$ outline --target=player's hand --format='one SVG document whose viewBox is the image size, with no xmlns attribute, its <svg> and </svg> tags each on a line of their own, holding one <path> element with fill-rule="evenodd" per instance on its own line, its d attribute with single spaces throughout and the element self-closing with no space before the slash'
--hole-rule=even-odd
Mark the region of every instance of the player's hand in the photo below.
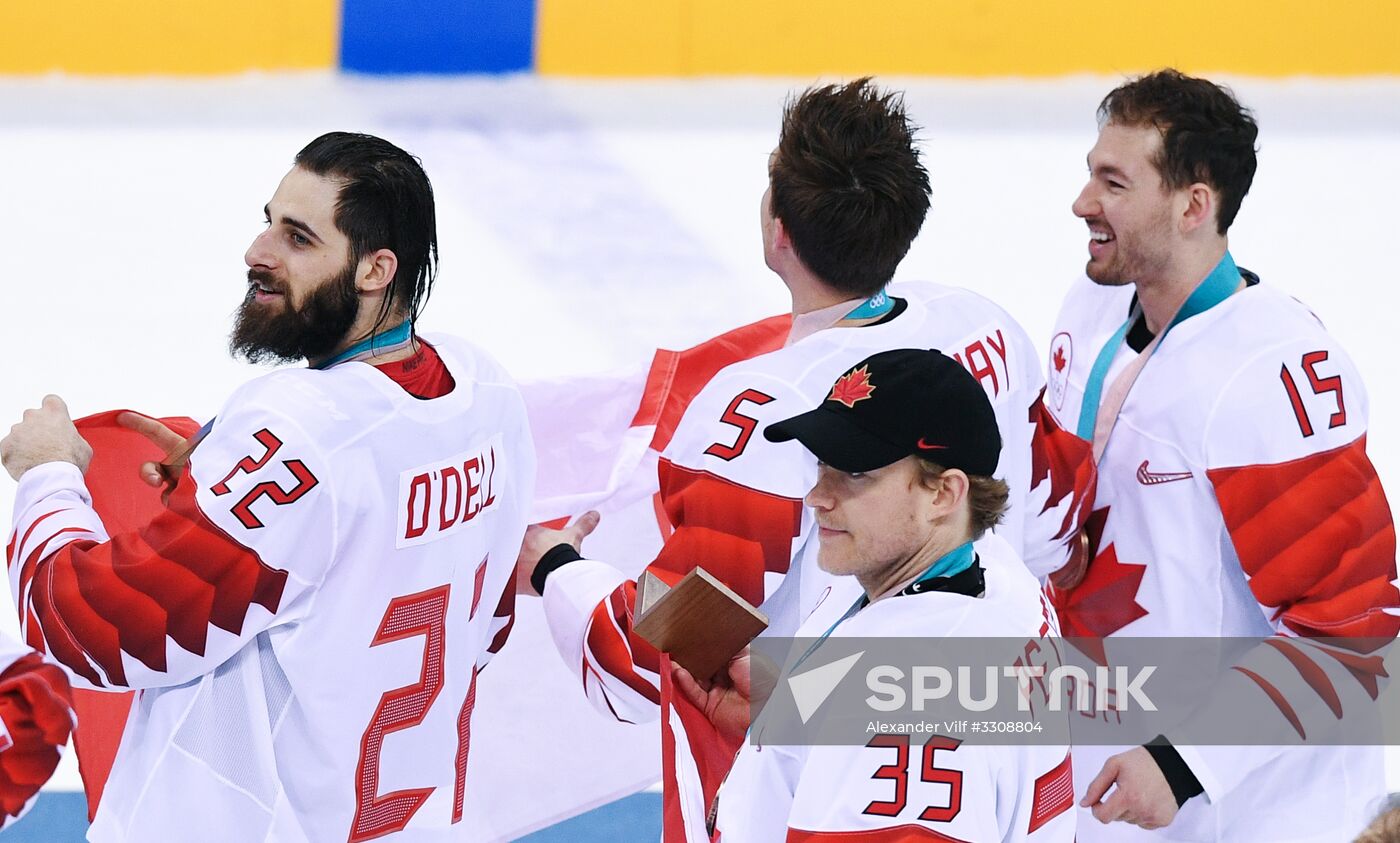
<svg viewBox="0 0 1400 843">
<path fill-rule="evenodd" d="M 17 481 L 31 468 L 49 462 L 69 462 L 85 473 L 92 457 L 92 448 L 79 434 L 70 417 L 65 403 L 57 395 L 46 395 L 39 409 L 25 410 L 20 422 L 12 427 L 9 434 L 0 443 L 0 461 L 11 476 Z"/>
<path fill-rule="evenodd" d="M 544 554 L 559 544 L 568 544 L 581 553 L 581 543 L 597 526 L 601 517 L 597 511 L 587 511 L 561 530 L 547 528 L 539 525 L 531 525 L 527 528 L 517 560 L 516 575 L 517 593 L 540 596 L 531 583 L 531 577 Z"/>
<path fill-rule="evenodd" d="M 678 664 L 672 663 L 672 680 L 677 691 L 692 704 L 701 710 L 722 736 L 732 741 L 742 740 L 749 727 L 752 693 L 751 650 L 747 647 L 729 661 L 725 672 L 706 682 L 697 681 L 690 672 Z"/>
<path fill-rule="evenodd" d="M 676 690 L 706 715 L 724 737 L 735 741 L 742 740 L 750 725 L 751 711 L 764 705 L 776 688 L 780 672 L 779 666 L 761 652 L 753 652 L 749 646 L 730 660 L 723 674 L 704 681 L 697 680 L 687 669 L 673 663 L 672 678 Z"/>
<path fill-rule="evenodd" d="M 139 469 L 139 474 L 142 481 L 153 487 L 158 487 L 171 479 L 165 465 L 176 461 L 188 454 L 190 441 L 157 420 L 134 412 L 127 411 L 117 415 L 116 422 L 121 426 L 139 433 L 144 436 L 160 449 L 165 456 L 164 462 L 144 462 Z"/>
<path fill-rule="evenodd" d="M 1110 757 L 1099 774 L 1089 785 L 1080 806 L 1091 808 L 1095 818 L 1105 824 L 1115 821 L 1127 822 L 1149 830 L 1167 826 L 1172 822 L 1178 810 L 1178 805 L 1169 785 L 1159 766 L 1145 748 L 1137 747 L 1126 752 Z M 1107 799 L 1102 798 L 1114 783 L 1116 788 Z"/>
</svg>

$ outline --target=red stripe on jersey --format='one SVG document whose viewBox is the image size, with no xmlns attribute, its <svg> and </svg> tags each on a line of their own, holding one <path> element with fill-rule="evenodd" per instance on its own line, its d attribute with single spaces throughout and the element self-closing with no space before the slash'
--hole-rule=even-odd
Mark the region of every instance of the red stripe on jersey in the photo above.
<svg viewBox="0 0 1400 843">
<path fill-rule="evenodd" d="M 851 831 L 812 831 L 789 828 L 785 839 L 787 843 L 927 843 L 932 840 L 936 843 L 970 843 L 961 839 L 946 835 L 921 826 L 905 824 L 886 828 Z"/>
<path fill-rule="evenodd" d="M 682 576 L 703 562 L 707 570 L 755 606 L 763 601 L 763 572 L 786 573 L 791 563 L 792 543 L 801 530 L 802 500 L 750 488 L 712 473 L 685 468 L 664 459 L 659 462 L 660 492 L 668 518 L 676 529 L 655 564 Z"/>
<path fill-rule="evenodd" d="M 1033 799 L 1027 834 L 1033 833 L 1051 820 L 1074 806 L 1074 793 L 1072 774 L 1071 756 L 1067 754 L 1064 760 L 1054 768 L 1036 779 L 1033 791 Z"/>
<path fill-rule="evenodd" d="M 0 753 L 0 812 L 10 817 L 18 816 L 27 801 L 35 795 L 56 769 L 60 756 L 59 748 L 67 742 L 73 723 L 71 708 L 71 690 L 66 676 L 60 668 L 44 662 L 39 655 L 30 653 L 18 659 L 0 674 L 0 716 L 9 734 L 9 743 Z"/>
<path fill-rule="evenodd" d="M 488 653 L 494 654 L 499 652 L 506 642 L 513 627 L 515 616 L 515 604 L 517 593 L 517 585 L 513 575 L 508 580 L 492 616 L 498 621 L 504 619 L 505 623 L 494 635 L 488 647 Z"/>
<path fill-rule="evenodd" d="M 629 581 L 620 585 L 602 602 L 595 607 L 588 627 L 585 644 L 588 653 L 601 670 L 653 703 L 660 703 L 659 691 L 649 680 L 638 673 L 637 666 L 657 672 L 659 661 L 657 651 L 644 640 L 632 634 L 632 613 L 635 602 L 636 583 Z"/>
<path fill-rule="evenodd" d="M 1315 662 L 1306 654 L 1301 651 L 1296 639 L 1290 640 L 1276 637 L 1263 642 L 1282 654 L 1299 673 L 1307 684 L 1321 697 L 1337 718 L 1341 718 L 1343 713 L 1342 704 L 1338 695 L 1324 669 Z"/>
<path fill-rule="evenodd" d="M 670 714 L 674 712 L 681 723 L 695 768 L 685 777 L 688 782 L 698 778 L 704 804 L 708 811 L 713 805 L 719 788 L 727 775 L 744 739 L 722 735 L 701 709 L 692 704 L 683 694 L 677 694 L 671 678 L 672 664 L 669 658 L 664 656 L 660 665 L 662 706 L 661 713 L 663 761 L 663 840 L 667 843 L 685 843 L 704 833 L 704 829 L 686 829 L 681 809 L 681 793 L 676 765 L 679 761 L 676 750 L 677 735 L 673 732 Z"/>
<path fill-rule="evenodd" d="M 1233 669 L 1248 677 L 1258 685 L 1271 699 L 1302 739 L 1306 741 L 1306 733 L 1295 710 L 1288 702 L 1284 694 L 1268 681 L 1256 673 L 1240 666 L 1234 666 Z"/>
<path fill-rule="evenodd" d="M 475 703 L 478 669 L 474 668 L 465 701 L 460 711 L 457 725 L 458 735 L 458 746 L 455 762 L 455 775 L 452 823 L 460 822 L 463 817 L 467 766 L 470 752 L 471 732 L 471 718 Z"/>
<path fill-rule="evenodd" d="M 13 540 L 7 548 L 7 564 L 12 567 L 16 561 L 15 553 L 23 549 L 28 543 L 36 528 L 45 521 L 61 513 L 70 511 L 66 508 L 46 513 L 36 518 L 26 531 L 23 539 Z M 19 589 L 17 597 L 25 592 L 33 575 L 34 570 L 38 562 L 44 557 L 42 551 L 37 551 L 29 554 L 25 561 L 21 566 L 19 581 Z"/>
<path fill-rule="evenodd" d="M 582 663 L 582 684 L 586 696 L 588 696 L 590 676 L 593 682 L 601 687 L 605 687 L 602 676 L 597 672 L 585 657 Z M 620 722 L 632 724 L 634 722 L 622 717 L 618 714 L 605 690 L 601 698 L 612 716 Z"/>
<path fill-rule="evenodd" d="M 690 402 L 719 371 L 733 363 L 760 355 L 782 347 L 791 327 L 790 314 L 770 318 L 735 329 L 682 352 L 659 350 L 655 355 L 647 377 L 642 400 L 630 426 L 657 425 L 650 447 L 663 453 Z"/>
<path fill-rule="evenodd" d="M 166 636 L 188 652 L 203 656 L 210 624 L 239 635 L 249 608 L 255 603 L 274 613 L 278 609 L 287 573 L 270 567 L 207 519 L 196 504 L 194 481 L 187 470 L 170 496 L 169 504 L 148 526 L 100 544 L 88 541 L 70 542 L 38 563 L 29 603 L 54 656 L 95 685 L 127 684 L 120 653 L 125 653 L 155 671 L 165 671 Z M 87 661 L 95 662 L 107 676 L 104 681 Z"/>
<path fill-rule="evenodd" d="M 653 512 L 655 516 L 659 532 L 663 542 L 667 541 L 675 531 L 672 525 L 669 518 L 666 513 L 664 502 L 659 491 L 652 496 Z"/>
<path fill-rule="evenodd" d="M 469 610 L 469 620 L 474 619 L 479 607 L 483 593 L 489 557 L 483 559 L 477 567 L 474 573 L 474 587 Z"/>
<path fill-rule="evenodd" d="M 24 596 L 40 563 L 48 554 L 48 548 L 61 536 L 75 534 L 89 534 L 86 529 L 75 527 L 61 528 L 46 539 L 28 555 L 21 566 L 18 596 Z M 67 542 L 60 541 L 60 546 Z"/>
<path fill-rule="evenodd" d="M 1389 507 L 1379 479 L 1365 452 L 1364 435 L 1348 445 L 1281 464 L 1209 470 L 1222 515 L 1254 595 L 1263 606 L 1277 607 L 1284 624 L 1299 635 L 1392 638 L 1400 631 L 1400 619 L 1382 610 L 1400 607 L 1400 592 L 1396 588 L 1396 537 Z"/>
</svg>

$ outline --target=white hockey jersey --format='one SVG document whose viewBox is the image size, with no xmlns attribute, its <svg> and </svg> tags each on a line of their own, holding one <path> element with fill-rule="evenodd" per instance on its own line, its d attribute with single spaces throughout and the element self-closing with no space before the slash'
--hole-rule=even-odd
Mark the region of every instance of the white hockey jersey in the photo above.
<svg viewBox="0 0 1400 843">
<path fill-rule="evenodd" d="M 925 283 L 893 284 L 889 294 L 907 301 L 907 308 L 889 321 L 857 328 L 829 327 L 787 346 L 722 368 L 691 401 L 659 459 L 660 500 L 671 532 L 649 571 L 670 582 L 701 565 L 767 614 L 774 634 L 792 634 L 812 612 L 844 611 L 860 590 L 853 580 L 830 577 L 817 567 L 814 520 L 801 501 L 816 480 L 817 462 L 798 442 L 770 443 L 760 433 L 766 425 L 819 405 L 841 373 L 867 355 L 895 348 L 935 348 L 960 361 L 979 379 L 992 401 L 1004 442 L 997 474 L 1012 486 L 1011 508 L 1003 533 L 1019 551 L 1023 521 L 1040 513 L 1027 505 L 1033 412 L 1041 385 L 1038 357 L 1023 330 L 1000 308 L 970 291 Z M 631 631 L 636 582 L 605 562 L 581 559 L 550 574 L 543 601 L 556 646 L 599 709 L 631 722 L 656 719 L 661 701 L 658 653 Z M 666 726 L 676 733 L 674 746 L 714 744 L 707 738 L 687 739 L 678 719 Z"/>
<path fill-rule="evenodd" d="M 753 740 L 745 743 L 718 795 L 716 822 L 719 843 L 766 843 L 779 840 L 878 843 L 911 843 L 924 840 L 999 843 L 1075 840 L 1075 816 L 1068 745 L 966 745 L 954 735 L 919 736 L 879 735 L 866 746 L 785 746 L 762 743 L 762 719 L 753 725 Z M 975 544 L 987 587 L 981 597 L 938 591 L 892 597 L 871 603 L 835 627 L 830 638 L 926 638 L 971 637 L 1040 639 L 1054 630 L 1053 611 L 1046 605 L 1038 583 L 1004 541 L 990 535 Z M 827 625 L 808 622 L 797 637 L 815 639 L 826 631 Z M 1068 713 L 1041 711 L 1040 718 L 1058 717 L 1067 732 Z"/>
<path fill-rule="evenodd" d="M 455 839 L 470 775 L 469 754 L 476 674 L 505 637 L 513 595 L 513 571 L 532 493 L 535 460 L 520 394 L 504 370 L 479 350 L 456 339 L 429 338 L 457 386 L 445 396 L 419 400 L 368 364 L 346 363 L 324 371 L 290 368 L 256 379 L 235 392 L 196 449 L 164 512 L 142 530 L 109 538 L 92 508 L 80 472 L 68 463 L 45 464 L 26 473 L 18 489 L 10 571 L 27 639 L 59 659 L 83 682 L 97 688 L 140 690 L 89 838 L 96 841 L 359 841 L 398 833 L 394 840 Z"/>
<path fill-rule="evenodd" d="M 1171 328 L 1129 392 L 1100 462 L 1088 530 L 1089 567 L 1077 588 L 1052 593 L 1065 636 L 1284 636 L 1229 680 L 1256 686 L 1261 716 L 1298 716 L 1335 688 L 1376 696 L 1378 660 L 1359 656 L 1345 664 L 1285 641 L 1294 636 L 1394 637 L 1400 626 L 1393 520 L 1378 478 L 1366 455 L 1367 395 L 1353 363 L 1305 306 L 1258 282 Z M 1364 823 L 1385 782 L 1379 748 L 1176 747 L 1206 790 L 1186 803 L 1170 827 L 1150 834 L 1119 822 L 1105 827 L 1083 815 L 1079 840 L 1329 841 L 1351 839 Z M 1075 431 L 1093 360 L 1129 314 L 1132 287 L 1100 287 L 1083 278 L 1064 302 L 1051 347 L 1045 403 L 1063 428 Z M 1117 747 L 1077 747 L 1074 778 L 1083 789 Z M 1299 683 L 1301 673 L 1314 685 L 1306 699 L 1276 706 L 1276 691 Z M 1137 354 L 1124 342 L 1107 373 L 1109 385 Z M 1300 722 L 1296 728 L 1316 734 L 1327 724 Z"/>
</svg>

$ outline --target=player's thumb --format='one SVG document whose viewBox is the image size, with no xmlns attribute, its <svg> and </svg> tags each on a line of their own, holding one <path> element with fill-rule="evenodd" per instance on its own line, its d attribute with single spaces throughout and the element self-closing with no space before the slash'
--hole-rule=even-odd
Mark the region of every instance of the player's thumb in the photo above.
<svg viewBox="0 0 1400 843">
<path fill-rule="evenodd" d="M 703 708 L 706 695 L 704 690 L 689 672 L 689 671 L 675 662 L 671 662 L 673 684 L 683 697 L 697 707 Z"/>
<path fill-rule="evenodd" d="M 164 477 L 161 473 L 157 463 L 152 461 L 148 461 L 143 463 L 138 469 L 138 473 L 142 481 L 152 487 L 160 487 L 165 481 Z"/>
<path fill-rule="evenodd" d="M 600 514 L 596 511 L 590 510 L 579 516 L 569 527 L 573 537 L 573 542 L 576 546 L 596 529 L 601 519 Z"/>
</svg>

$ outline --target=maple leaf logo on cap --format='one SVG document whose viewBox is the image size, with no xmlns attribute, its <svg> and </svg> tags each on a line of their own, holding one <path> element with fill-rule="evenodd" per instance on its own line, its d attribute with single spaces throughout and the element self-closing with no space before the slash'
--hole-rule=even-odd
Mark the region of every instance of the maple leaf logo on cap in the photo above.
<svg viewBox="0 0 1400 843">
<path fill-rule="evenodd" d="M 867 366 L 862 366 L 837 379 L 828 400 L 837 401 L 843 404 L 849 408 L 853 408 L 857 402 L 871 397 L 875 387 L 871 384 Z"/>
</svg>

